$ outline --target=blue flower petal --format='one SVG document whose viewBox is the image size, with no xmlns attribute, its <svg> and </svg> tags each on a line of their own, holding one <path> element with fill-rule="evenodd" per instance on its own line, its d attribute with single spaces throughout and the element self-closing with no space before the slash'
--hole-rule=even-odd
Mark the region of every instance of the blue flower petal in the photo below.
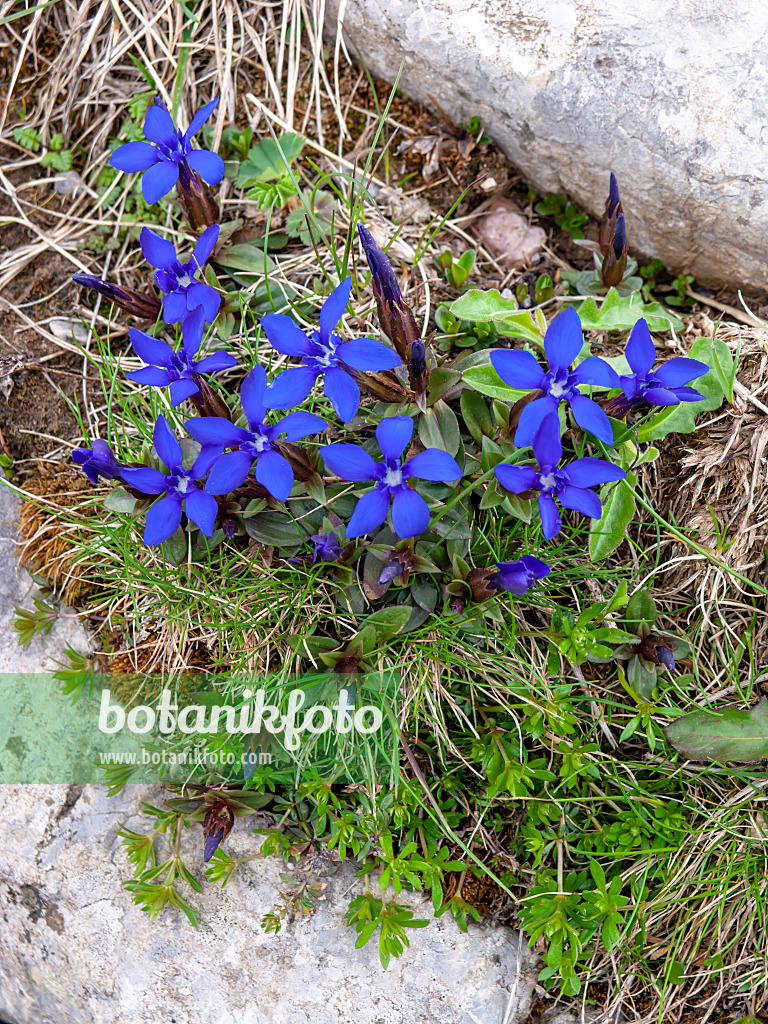
<svg viewBox="0 0 768 1024">
<path fill-rule="evenodd" d="M 646 402 L 652 405 L 663 406 L 673 406 L 678 405 L 680 400 L 674 392 L 663 387 L 653 387 L 642 390 L 642 399 Z"/>
<path fill-rule="evenodd" d="M 594 519 L 600 519 L 602 514 L 602 506 L 599 498 L 593 491 L 565 484 L 558 492 L 558 498 L 562 506 L 579 512 Z"/>
<path fill-rule="evenodd" d="M 149 228 L 144 227 L 140 234 L 140 244 L 144 257 L 153 267 L 165 270 L 170 269 L 177 261 L 176 253 L 172 243 L 162 238 Z"/>
<path fill-rule="evenodd" d="M 519 419 L 514 438 L 515 445 L 519 447 L 528 447 L 532 445 L 535 436 L 544 418 L 551 414 L 557 415 L 559 401 L 548 394 L 525 405 Z"/>
<path fill-rule="evenodd" d="M 520 560 L 528 571 L 535 575 L 539 579 L 547 576 L 551 573 L 551 569 L 549 565 L 534 556 L 527 555 L 523 555 Z"/>
<path fill-rule="evenodd" d="M 134 381 L 134 382 L 154 387 L 163 387 L 168 385 L 177 378 L 176 374 L 170 370 L 154 366 L 147 366 L 135 371 L 132 371 L 126 374 L 127 379 Z"/>
<path fill-rule="evenodd" d="M 655 373 L 656 378 L 664 387 L 677 387 L 689 384 L 693 380 L 705 374 L 710 370 L 706 363 L 694 359 L 678 357 L 666 361 Z"/>
<path fill-rule="evenodd" d="M 191 150 L 187 155 L 186 159 L 189 166 L 206 182 L 212 186 L 218 185 L 224 177 L 225 169 L 224 162 L 218 154 L 205 150 Z"/>
<path fill-rule="evenodd" d="M 562 446 L 560 438 L 560 423 L 558 414 L 550 414 L 544 417 L 533 441 L 533 450 L 540 467 L 553 467 L 558 464 L 562 456 Z"/>
<path fill-rule="evenodd" d="M 620 376 L 620 386 L 625 396 L 630 399 L 635 397 L 638 392 L 638 378 L 636 374 L 629 375 L 624 375 Z"/>
<path fill-rule="evenodd" d="M 201 129 L 210 115 L 216 107 L 219 101 L 218 96 L 202 107 L 193 117 L 187 130 L 183 136 L 185 142 L 187 142 L 197 134 Z"/>
<path fill-rule="evenodd" d="M 581 324 L 577 311 L 572 307 L 568 307 L 559 314 L 555 318 L 549 325 L 544 340 L 545 351 L 550 367 L 554 370 L 563 371 L 572 364 L 583 346 L 583 337 Z"/>
<path fill-rule="evenodd" d="M 171 117 L 169 113 L 161 107 L 153 104 L 148 107 L 144 123 L 143 130 L 145 137 L 155 144 L 165 146 L 171 149 L 175 149 L 177 144 L 176 130 Z"/>
<path fill-rule="evenodd" d="M 526 594 L 529 588 L 528 577 L 528 573 L 520 560 L 516 562 L 506 562 L 498 563 L 498 582 L 504 590 L 514 595 L 519 596 Z"/>
<path fill-rule="evenodd" d="M 308 353 L 310 344 L 308 338 L 291 317 L 283 314 L 269 314 L 261 317 L 260 324 L 273 348 L 279 353 L 290 356 L 302 356 Z"/>
<path fill-rule="evenodd" d="M 461 470 L 454 458 L 446 452 L 439 449 L 428 449 L 412 457 L 403 467 L 404 473 L 407 469 L 407 475 L 429 481 L 446 482 L 459 479 L 462 475 Z"/>
<path fill-rule="evenodd" d="M 126 144 L 118 148 L 112 155 L 109 162 L 112 167 L 125 172 L 137 172 L 142 171 L 152 166 L 162 158 L 155 147 L 145 142 L 135 141 Z"/>
<path fill-rule="evenodd" d="M 405 416 L 397 416 L 384 418 L 376 428 L 376 437 L 381 451 L 385 458 L 391 460 L 399 460 L 410 441 L 413 433 L 414 423 L 411 417 Z"/>
<path fill-rule="evenodd" d="M 168 477 L 152 467 L 139 467 L 134 469 L 126 468 L 121 471 L 121 476 L 129 485 L 146 494 L 160 494 L 165 492 L 168 482 Z"/>
<path fill-rule="evenodd" d="M 146 363 L 155 366 L 167 366 L 172 362 L 173 352 L 169 345 L 165 342 L 155 338 L 137 329 L 129 329 L 129 339 L 137 356 Z"/>
<path fill-rule="evenodd" d="M 538 499 L 538 504 L 541 518 L 543 534 L 546 539 L 551 539 L 559 533 L 562 525 L 562 521 L 556 505 L 550 494 L 541 494 Z"/>
<path fill-rule="evenodd" d="M 179 173 L 178 165 L 174 162 L 161 160 L 146 170 L 142 178 L 142 192 L 144 201 L 151 206 L 164 196 L 168 194 L 178 181 Z"/>
<path fill-rule="evenodd" d="M 172 407 L 176 407 L 183 401 L 199 391 L 198 386 L 193 379 L 187 378 L 183 378 L 172 382 L 169 389 L 171 401 L 170 403 Z"/>
<path fill-rule="evenodd" d="M 359 499 L 346 528 L 346 538 L 353 538 L 370 533 L 377 529 L 386 520 L 390 502 L 388 491 L 375 488 Z"/>
<path fill-rule="evenodd" d="M 625 355 L 632 371 L 638 374 L 645 374 L 651 369 L 656 358 L 656 353 L 647 322 L 643 319 L 639 319 L 633 328 L 625 349 Z"/>
<path fill-rule="evenodd" d="M 143 537 L 144 543 L 150 546 L 162 543 L 170 538 L 177 530 L 181 522 L 182 502 L 180 497 L 175 494 L 163 498 L 158 501 L 147 511 L 145 529 Z"/>
<path fill-rule="evenodd" d="M 345 342 L 338 346 L 336 353 L 337 358 L 353 368 L 362 371 L 372 371 L 392 369 L 401 364 L 401 360 L 394 350 L 377 340 L 368 338 L 360 338 Z"/>
<path fill-rule="evenodd" d="M 584 360 L 577 366 L 572 375 L 578 383 L 611 388 L 619 388 L 619 377 L 615 370 L 604 360 L 598 357 L 590 356 Z"/>
<path fill-rule="evenodd" d="M 505 489 L 514 493 L 519 494 L 538 487 L 540 477 L 531 466 L 515 466 L 499 465 L 494 469 L 494 473 L 500 485 Z"/>
<path fill-rule="evenodd" d="M 291 493 L 294 481 L 294 475 L 290 463 L 281 455 L 274 451 L 266 450 L 257 457 L 255 474 L 256 480 L 263 486 L 278 500 L 285 501 Z"/>
<path fill-rule="evenodd" d="M 605 460 L 589 457 L 585 457 L 574 461 L 563 467 L 563 471 L 566 475 L 570 484 L 578 488 L 585 488 L 594 487 L 607 482 L 623 479 L 626 475 L 625 471 L 618 466 Z"/>
<path fill-rule="evenodd" d="M 692 402 L 704 400 L 707 397 L 695 389 L 691 387 L 678 387 L 673 390 L 675 394 L 681 401 Z"/>
<path fill-rule="evenodd" d="M 166 324 L 174 324 L 183 321 L 189 312 L 187 305 L 187 296 L 182 292 L 177 291 L 167 294 L 162 301 L 163 319 Z"/>
<path fill-rule="evenodd" d="M 340 419 L 345 423 L 353 419 L 358 410 L 360 402 L 360 392 L 358 386 L 351 376 L 339 367 L 332 366 L 324 372 L 324 393 L 331 403 Z"/>
<path fill-rule="evenodd" d="M 343 315 L 349 300 L 351 285 L 351 278 L 347 278 L 338 285 L 324 302 L 319 314 L 320 337 L 323 342 L 327 343 L 331 334 Z"/>
<path fill-rule="evenodd" d="M 318 451 L 327 468 L 334 474 L 342 479 L 354 481 L 362 481 L 376 479 L 377 464 L 369 454 L 359 446 L 351 444 L 332 444 L 323 447 Z"/>
<path fill-rule="evenodd" d="M 190 479 L 194 480 L 198 480 L 205 476 L 216 461 L 221 455 L 221 450 L 219 446 L 215 445 L 203 445 L 201 450 L 191 468 L 189 472 Z"/>
<path fill-rule="evenodd" d="M 212 254 L 218 240 L 219 234 L 219 225 L 215 224 L 206 228 L 200 236 L 195 246 L 193 258 L 198 267 L 202 268 Z"/>
<path fill-rule="evenodd" d="M 183 459 L 182 450 L 176 437 L 164 416 L 160 415 L 155 424 L 153 435 L 154 447 L 161 461 L 170 469 L 180 466 Z"/>
<path fill-rule="evenodd" d="M 213 496 L 195 487 L 187 493 L 185 501 L 185 511 L 189 519 L 196 523 L 204 535 L 209 537 L 213 534 L 215 521 L 218 511 L 218 504 Z"/>
<path fill-rule="evenodd" d="M 237 359 L 229 353 L 224 351 L 219 351 L 206 357 L 195 364 L 195 370 L 200 372 L 209 373 L 214 372 L 233 367 L 237 364 Z"/>
<path fill-rule="evenodd" d="M 202 306 L 198 306 L 185 316 L 182 325 L 183 349 L 188 356 L 194 356 L 200 347 L 204 330 L 205 322 L 204 312 Z"/>
<path fill-rule="evenodd" d="M 204 489 L 210 494 L 226 494 L 240 486 L 247 477 L 251 466 L 252 458 L 248 453 L 239 450 L 222 454 L 216 461 L 211 470 Z"/>
<path fill-rule="evenodd" d="M 236 426 L 228 420 L 222 417 L 196 417 L 185 422 L 185 428 L 192 437 L 203 445 L 218 445 L 223 448 L 239 444 L 249 439 L 250 436 L 248 432 Z"/>
<path fill-rule="evenodd" d="M 607 445 L 613 445 L 613 428 L 604 410 L 592 400 L 580 395 L 571 397 L 570 404 L 574 419 L 579 426 Z"/>
<path fill-rule="evenodd" d="M 392 503 L 392 522 L 394 531 L 400 538 L 406 538 L 420 536 L 428 528 L 430 517 L 430 511 L 424 499 L 414 490 L 406 485 L 397 489 L 394 495 Z"/>
<path fill-rule="evenodd" d="M 532 390 L 542 388 L 544 384 L 545 373 L 533 354 L 525 351 L 513 350 L 505 351 L 492 351 L 490 355 L 492 364 L 497 373 L 506 384 L 518 390 Z"/>
<path fill-rule="evenodd" d="M 287 369 L 280 373 L 267 388 L 265 396 L 265 403 L 268 408 L 279 409 L 294 407 L 304 401 L 310 392 L 318 375 L 318 371 L 314 367 L 300 366 Z"/>
<path fill-rule="evenodd" d="M 263 420 L 266 408 L 265 399 L 267 384 L 266 373 L 263 367 L 256 364 L 242 382 L 240 394 L 241 404 L 249 423 L 252 427 Z"/>
<path fill-rule="evenodd" d="M 275 436 L 285 432 L 287 442 L 292 442 L 326 430 L 328 426 L 325 420 L 314 414 L 300 411 L 296 411 L 279 420 L 272 428 Z"/>
<path fill-rule="evenodd" d="M 186 303 L 189 310 L 202 306 L 206 322 L 212 322 L 216 319 L 221 303 L 221 298 L 217 291 L 210 286 L 201 282 L 195 282 L 188 288 L 186 296 Z"/>
</svg>

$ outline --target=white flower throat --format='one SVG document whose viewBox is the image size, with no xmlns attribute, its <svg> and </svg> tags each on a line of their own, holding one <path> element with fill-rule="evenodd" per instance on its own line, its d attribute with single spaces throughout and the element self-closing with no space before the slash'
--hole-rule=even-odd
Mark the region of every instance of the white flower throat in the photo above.
<svg viewBox="0 0 768 1024">
<path fill-rule="evenodd" d="M 542 487 L 548 490 L 553 489 L 556 485 L 556 478 L 554 472 L 550 472 L 545 476 L 540 476 L 540 483 Z"/>
<path fill-rule="evenodd" d="M 552 383 L 549 393 L 553 397 L 560 398 L 570 390 L 566 381 L 556 381 Z"/>
<path fill-rule="evenodd" d="M 392 487 L 396 487 L 402 483 L 402 470 L 399 468 L 388 468 L 386 473 L 383 478 L 382 482 L 387 486 Z"/>
</svg>

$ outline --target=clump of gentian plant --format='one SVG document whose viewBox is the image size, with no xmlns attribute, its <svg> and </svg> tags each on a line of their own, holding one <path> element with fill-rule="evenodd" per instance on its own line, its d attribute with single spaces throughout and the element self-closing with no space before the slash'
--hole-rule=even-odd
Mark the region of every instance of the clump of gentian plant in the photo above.
<svg viewBox="0 0 768 1024">
<path fill-rule="evenodd" d="M 294 858 L 322 846 L 359 859 L 366 873 L 379 872 L 380 899 L 368 891 L 352 900 L 348 921 L 366 940 L 378 932 L 382 965 L 403 951 L 408 929 L 422 926 L 410 909 L 383 896 L 390 881 L 398 893 L 404 880 L 429 892 L 437 915 L 450 911 L 462 929 L 477 912 L 461 893 L 468 871 L 491 874 L 501 893 L 518 897 L 521 885 L 509 866 L 525 859 L 536 878 L 519 916 L 531 938 L 545 934 L 551 943 L 542 980 L 569 995 L 579 991 L 578 963 L 593 936 L 614 949 L 625 905 L 622 852 L 645 842 L 654 829 L 670 843 L 679 819 L 666 805 L 638 825 L 623 777 L 598 806 L 591 788 L 599 778 L 592 712 L 587 737 L 576 728 L 582 695 L 562 679 L 564 664 L 619 664 L 638 700 L 648 701 L 683 649 L 650 622 L 615 619 L 628 600 L 627 580 L 603 582 L 613 592 L 572 612 L 574 559 L 587 575 L 594 537 L 611 553 L 623 542 L 633 515 L 633 467 L 651 451 L 637 451 L 637 419 L 651 433 L 659 409 L 703 400 L 690 384 L 710 368 L 698 359 L 657 360 L 648 324 L 634 313 L 623 367 L 589 353 L 579 312 L 569 306 L 548 322 L 503 307 L 493 329 L 477 331 L 477 352 L 442 344 L 409 305 L 407 277 L 367 230 L 355 201 L 348 235 L 332 244 L 333 263 L 317 267 L 318 308 L 277 281 L 256 300 L 237 277 L 244 267 L 271 268 L 263 249 L 252 258 L 230 243 L 213 189 L 224 175 L 221 159 L 192 142 L 217 102 L 212 100 L 182 133 L 159 102 L 147 110 L 144 141 L 116 149 L 111 164 L 128 173 L 141 173 L 145 199 L 154 203 L 173 189 L 194 237 L 178 245 L 146 227 L 139 242 L 149 267 L 145 288 L 127 289 L 86 274 L 74 277 L 133 317 L 128 340 L 144 366 L 125 374 L 132 420 L 142 437 L 95 438 L 71 456 L 93 485 L 120 482 L 105 498 L 110 530 L 139 552 L 143 572 L 170 577 L 198 573 L 213 596 L 228 565 L 245 566 L 235 601 L 220 614 L 237 616 L 250 588 L 269 571 L 276 640 L 324 671 L 323 686 L 358 678 L 416 630 L 426 651 L 437 628 L 466 639 L 489 664 L 524 638 L 537 645 L 547 670 L 539 693 L 526 678 L 506 677 L 503 706 L 475 707 L 472 679 L 461 681 L 451 700 L 471 729 L 456 740 L 463 766 L 441 775 L 444 751 L 428 730 L 401 738 L 410 773 L 395 789 L 372 796 L 316 780 L 300 784 L 261 765 L 248 775 L 206 776 L 152 814 L 172 841 L 189 821 L 202 824 L 200 856 L 210 879 L 225 884 L 241 861 L 227 856 L 227 838 L 237 818 L 274 804 L 280 823 L 264 830 L 261 852 Z M 129 884 L 137 903 L 154 913 L 170 902 L 194 920 L 194 910 L 172 884 L 193 876 L 175 855 L 161 887 L 147 838 L 124 828 L 120 833 L 138 876 Z M 599 237 L 597 295 L 612 287 L 631 291 L 626 225 L 614 176 Z M 300 145 L 286 155 L 267 139 L 250 150 L 242 176 L 258 173 L 266 183 L 287 178 Z M 323 589 L 339 611 L 294 636 L 283 623 L 311 588 Z M 484 837 L 509 829 L 512 855 L 480 857 L 474 838 L 482 820 Z M 309 911 L 311 888 L 299 888 L 264 926 L 277 931 L 289 905 Z M 357 319 L 374 298 L 381 336 L 361 336 Z M 243 636 L 220 656 L 242 666 L 250 655 Z M 249 333 L 246 356 L 227 351 L 236 324 Z M 565 876 L 561 861 L 573 848 L 581 867 Z M 631 727 L 656 735 L 644 709 Z M 434 655 L 417 683 L 432 686 Z M 531 756 L 540 738 L 547 737 L 547 758 Z M 272 205 L 297 192 L 271 188 Z M 518 800 L 526 807 L 513 821 L 507 811 Z M 550 815 L 548 793 L 565 794 Z M 117 788 L 131 777 L 128 768 L 113 776 Z M 359 245 L 353 273 L 345 256 Z M 218 269 L 232 269 L 233 290 Z M 491 344 L 489 362 L 476 358 Z M 310 209 L 305 230 L 314 239 Z M 220 637 L 232 622 L 217 622 Z M 610 815 L 605 829 L 594 815 Z"/>
</svg>

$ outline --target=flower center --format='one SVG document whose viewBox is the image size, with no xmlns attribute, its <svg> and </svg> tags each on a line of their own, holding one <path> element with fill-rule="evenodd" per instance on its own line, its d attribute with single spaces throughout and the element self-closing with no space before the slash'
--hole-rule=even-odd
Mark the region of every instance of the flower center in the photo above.
<svg viewBox="0 0 768 1024">
<path fill-rule="evenodd" d="M 186 495 L 193 486 L 192 481 L 186 476 L 180 476 L 176 478 L 173 488 L 177 494 Z"/>
<path fill-rule="evenodd" d="M 382 479 L 383 484 L 388 487 L 398 487 L 402 482 L 402 471 L 399 466 L 395 468 L 388 467 L 386 472 Z"/>
<path fill-rule="evenodd" d="M 183 274 L 177 277 L 177 282 L 178 286 L 184 288 L 188 288 L 192 283 L 192 279 L 188 273 L 184 272 Z"/>
<path fill-rule="evenodd" d="M 548 491 L 554 489 L 557 484 L 556 476 L 554 471 L 550 469 L 550 472 L 545 475 L 540 475 L 540 484 L 543 489 Z"/>
<path fill-rule="evenodd" d="M 559 399 L 568 393 L 570 389 L 567 380 L 555 380 L 550 386 L 549 392 L 552 397 Z"/>
</svg>

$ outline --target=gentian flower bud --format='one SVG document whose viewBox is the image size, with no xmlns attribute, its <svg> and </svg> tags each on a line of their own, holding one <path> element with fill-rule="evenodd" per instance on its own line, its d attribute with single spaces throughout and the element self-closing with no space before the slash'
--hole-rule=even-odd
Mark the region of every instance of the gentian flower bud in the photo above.
<svg viewBox="0 0 768 1024">
<path fill-rule="evenodd" d="M 72 277 L 73 282 L 81 286 L 95 291 L 116 304 L 120 308 L 142 320 L 155 322 L 160 314 L 161 306 L 159 299 L 147 293 L 143 293 L 130 288 L 115 285 L 96 276 L 88 274 L 76 273 Z"/>
<path fill-rule="evenodd" d="M 382 586 L 391 582 L 398 577 L 403 575 L 405 567 L 401 561 L 396 560 L 392 560 L 383 569 L 378 580 L 378 584 Z"/>
<path fill-rule="evenodd" d="M 600 252 L 605 256 L 613 239 L 618 216 L 623 212 L 619 192 L 617 180 L 615 174 L 611 172 L 610 179 L 609 196 L 606 201 L 605 210 L 599 229 L 598 241 Z"/>
<path fill-rule="evenodd" d="M 423 341 L 419 338 L 412 342 L 410 347 L 409 372 L 412 377 L 421 377 L 427 371 L 426 348 Z"/>
<path fill-rule="evenodd" d="M 405 302 L 394 274 L 389 258 L 379 249 L 370 233 L 362 224 L 358 224 L 358 232 L 374 283 L 378 316 L 383 333 L 391 340 L 402 361 L 407 364 L 411 344 L 421 337 L 412 310 Z"/>
<path fill-rule="evenodd" d="M 106 478 L 117 478 L 121 476 L 121 471 L 124 467 L 118 462 L 107 442 L 102 439 L 96 438 L 92 443 L 91 448 L 77 448 L 72 451 L 72 461 L 81 468 L 87 477 L 94 485 L 98 485 L 100 475 Z"/>
<path fill-rule="evenodd" d="M 220 210 L 212 189 L 198 174 L 190 170 L 183 162 L 179 167 L 179 176 L 177 184 L 177 194 L 179 203 L 190 226 L 195 232 L 219 223 Z"/>
<path fill-rule="evenodd" d="M 209 808 L 203 821 L 203 834 L 205 839 L 204 856 L 204 862 L 207 863 L 212 857 L 216 850 L 232 829 L 234 822 L 234 813 L 224 800 L 216 800 Z"/>
<path fill-rule="evenodd" d="M 625 220 L 623 213 L 619 213 L 616 222 L 612 240 L 603 261 L 601 271 L 603 284 L 607 287 L 614 287 L 619 285 L 623 279 L 627 263 L 627 240 Z"/>
</svg>

